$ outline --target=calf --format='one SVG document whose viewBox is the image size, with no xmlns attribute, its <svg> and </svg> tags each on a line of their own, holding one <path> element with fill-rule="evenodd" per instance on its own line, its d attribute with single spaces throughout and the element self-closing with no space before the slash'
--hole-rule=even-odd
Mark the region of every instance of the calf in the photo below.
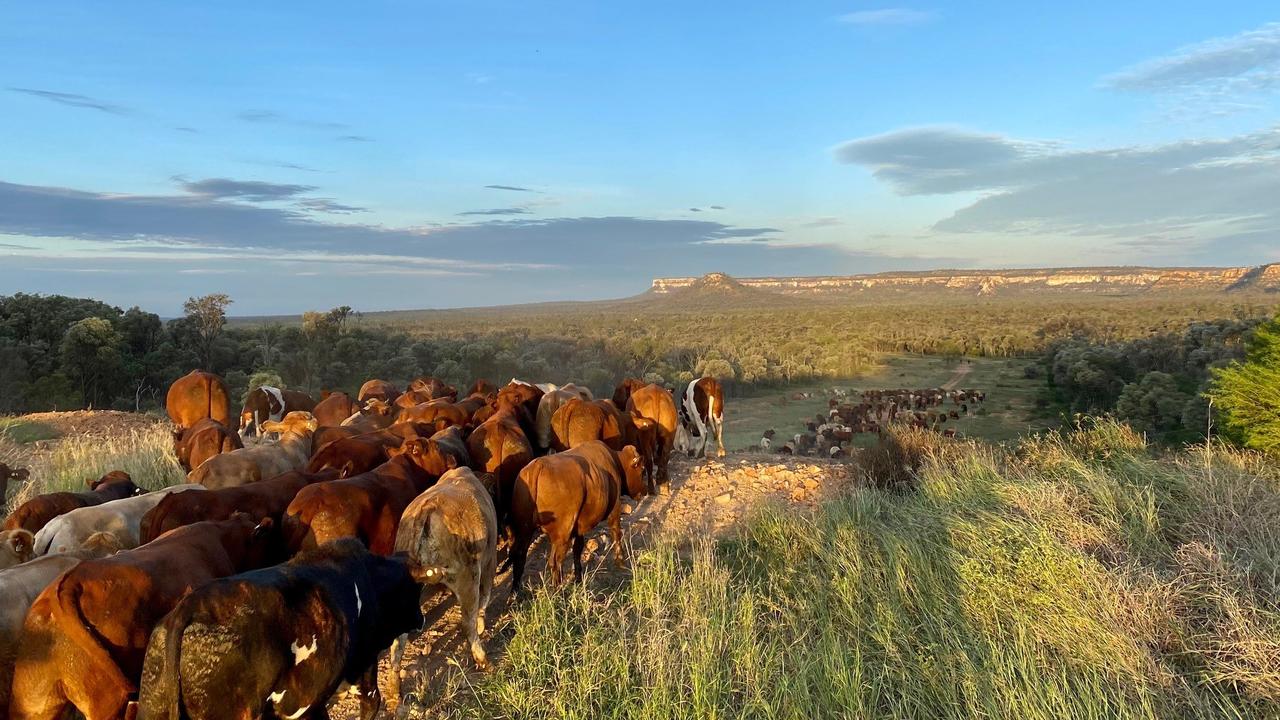
<svg viewBox="0 0 1280 720">
<path fill-rule="evenodd" d="M 195 493 L 173 493 L 166 496 L 141 518 L 139 534 L 140 545 L 148 543 L 170 530 L 203 521 L 228 519 L 237 512 L 244 512 L 255 518 L 269 518 L 278 523 L 289 504 L 300 490 L 307 485 L 338 479 L 337 470 L 327 469 L 316 473 L 290 471 L 269 479 L 243 486 L 218 489 Z"/>
<path fill-rule="evenodd" d="M 469 638 L 471 654 L 477 666 L 485 667 L 488 662 L 479 638 L 484 631 L 484 609 L 488 606 L 496 569 L 496 549 L 498 530 L 496 511 L 490 492 L 470 468 L 457 467 L 443 474 L 436 484 L 417 497 L 404 511 L 396 537 L 395 549 L 396 553 L 407 553 L 410 571 L 416 581 L 428 585 L 444 584 L 453 592 L 462 612 L 462 624 Z M 403 637 L 393 657 L 393 673 L 398 676 L 399 652 L 403 647 Z"/>
<path fill-rule="evenodd" d="M 25 621 L 14 673 L 10 711 L 10 720 L 54 720 L 72 705 L 90 720 L 113 720 L 123 717 L 131 697 L 137 692 L 147 642 L 153 628 L 191 590 L 218 578 L 279 562 L 282 557 L 278 534 L 270 520 L 259 522 L 242 513 L 228 520 L 200 523 L 176 529 L 144 547 L 103 559 L 82 561 L 44 590 L 34 602 Z"/>
<path fill-rule="evenodd" d="M 314 454 L 306 466 L 308 472 L 316 472 L 328 468 L 338 469 L 341 477 L 347 477 L 371 470 L 389 459 L 388 448 L 400 446 L 406 439 L 432 435 L 431 426 L 418 423 L 408 422 L 396 424 L 384 429 L 334 440 Z"/>
<path fill-rule="evenodd" d="M 455 458 L 445 453 L 431 440 L 408 440 L 402 448 L 396 449 L 388 462 L 370 471 L 346 478 L 302 488 L 286 510 L 283 520 L 287 541 L 293 550 L 311 549 L 337 538 L 357 537 L 376 554 L 391 555 L 394 551 L 396 533 L 403 511 L 415 497 L 433 484 L 440 475 L 458 464 Z"/>
<path fill-rule="evenodd" d="M 281 434 L 276 444 L 258 445 L 215 456 L 191 472 L 188 477 L 189 482 L 203 485 L 211 489 L 237 486 L 259 481 L 292 470 L 300 469 L 308 463 L 311 447 L 311 436 L 318 426 L 310 412 L 289 412 L 282 421 L 266 421 L 261 426 L 264 431 Z"/>
<path fill-rule="evenodd" d="M 357 540 L 343 539 L 301 554 L 285 564 L 211 582 L 186 596 L 155 630 L 146 652 L 137 720 L 184 720 L 188 718 L 326 718 L 325 704 L 343 682 L 360 686 L 361 720 L 371 720 L 382 704 L 377 682 L 377 656 L 403 634 L 421 628 L 424 621 L 418 603 L 421 587 L 414 582 L 405 559 L 380 557 L 369 553 Z"/>
<path fill-rule="evenodd" d="M 557 586 L 563 581 L 562 564 L 572 543 L 575 578 L 582 578 L 581 555 L 587 534 L 600 522 L 607 519 L 612 542 L 615 564 L 622 565 L 620 513 L 620 493 L 624 487 L 638 494 L 644 489 L 643 464 L 635 447 L 627 446 L 619 453 L 599 441 L 593 441 L 565 452 L 534 459 L 518 476 L 511 500 L 511 520 L 513 531 L 512 560 L 512 594 L 519 595 L 529 546 L 539 531 L 546 533 L 551 543 L 548 564 L 552 584 Z"/>
<path fill-rule="evenodd" d="M 59 576 L 84 560 L 109 556 L 120 549 L 113 536 L 100 532 L 89 538 L 83 548 L 72 553 L 47 556 L 0 572 L 0 717 L 8 719 L 9 699 L 14 663 L 16 659 L 22 627 L 31 605 L 42 591 Z"/>
<path fill-rule="evenodd" d="M 137 547 L 140 543 L 140 526 L 142 517 L 170 493 L 206 490 L 203 486 L 191 484 L 168 487 L 158 491 L 112 501 L 99 505 L 80 508 L 59 516 L 50 522 L 34 536 L 34 550 L 37 555 L 69 552 L 81 547 L 89 537 L 98 532 L 105 532 L 114 536 L 122 548 L 129 549 Z"/>
<path fill-rule="evenodd" d="M 242 440 L 239 435 L 217 421 L 210 418 L 199 420 L 193 427 L 180 429 L 174 432 L 174 451 L 180 465 L 188 472 L 202 464 L 208 459 L 218 454 L 231 452 L 244 447 Z"/>
<path fill-rule="evenodd" d="M 646 479 L 652 489 L 657 490 L 660 483 L 665 484 L 669 482 L 668 463 L 679 424 L 677 409 L 671 393 L 656 384 L 651 384 L 633 390 L 625 408 L 631 413 L 653 421 L 655 434 L 652 456 L 646 460 Z"/>
</svg>

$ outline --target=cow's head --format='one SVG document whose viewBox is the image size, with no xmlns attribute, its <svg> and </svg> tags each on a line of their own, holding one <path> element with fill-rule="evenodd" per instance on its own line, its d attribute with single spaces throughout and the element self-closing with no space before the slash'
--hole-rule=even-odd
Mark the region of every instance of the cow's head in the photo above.
<svg viewBox="0 0 1280 720">
<path fill-rule="evenodd" d="M 318 420 L 308 411 L 292 411 L 279 421 L 266 421 L 261 425 L 263 432 L 279 433 L 283 435 L 291 434 L 305 437 L 310 435 L 319 427 Z"/>
<path fill-rule="evenodd" d="M 0 569 L 12 567 L 32 559 L 34 555 L 34 537 L 32 533 L 24 529 L 16 529 L 8 531 L 0 532 Z"/>
<path fill-rule="evenodd" d="M 86 484 L 90 490 L 98 490 L 106 486 L 114 484 L 127 482 L 132 484 L 132 479 L 129 473 L 118 470 L 114 470 L 109 472 L 97 479 L 90 478 L 86 479 Z"/>
<path fill-rule="evenodd" d="M 403 456 L 428 474 L 437 477 L 459 466 L 457 457 L 443 449 L 437 441 L 429 438 L 414 437 L 406 439 L 399 448 L 388 448 L 389 457 Z"/>
<path fill-rule="evenodd" d="M 639 498 L 648 494 L 648 488 L 644 476 L 644 462 L 639 450 L 633 445 L 627 445 L 617 454 L 624 473 L 624 479 L 626 494 L 633 498 Z"/>
</svg>

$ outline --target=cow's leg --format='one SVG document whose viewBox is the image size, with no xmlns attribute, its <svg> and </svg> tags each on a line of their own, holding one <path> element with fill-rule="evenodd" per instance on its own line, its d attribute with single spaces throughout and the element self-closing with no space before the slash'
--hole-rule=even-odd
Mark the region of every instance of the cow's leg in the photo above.
<svg viewBox="0 0 1280 720">
<path fill-rule="evenodd" d="M 722 435 L 723 423 L 723 418 L 719 417 L 713 416 L 712 421 L 718 449 L 717 452 L 717 456 L 722 458 L 726 456 L 726 452 Z"/>
<path fill-rule="evenodd" d="M 393 712 L 398 708 L 402 700 L 402 670 L 404 650 L 408 640 L 408 633 L 399 636 L 393 641 L 390 651 L 390 678 L 389 682 L 390 696 L 388 700 L 389 709 Z"/>
<path fill-rule="evenodd" d="M 613 546 L 613 553 L 615 566 L 620 569 L 624 567 L 622 546 L 621 542 L 622 538 L 620 518 L 621 516 L 621 502 L 615 502 L 613 509 L 608 519 L 608 524 L 610 536 Z"/>
<path fill-rule="evenodd" d="M 478 636 L 483 627 L 482 613 L 483 609 L 480 605 L 481 595 L 479 584 L 479 577 L 472 572 L 465 572 L 455 579 L 452 588 L 462 613 L 462 624 L 467 634 L 471 654 L 476 666 L 482 669 L 487 667 L 487 656 Z"/>
<path fill-rule="evenodd" d="M 575 573 L 575 580 L 581 582 L 583 578 L 583 569 L 582 556 L 585 546 L 585 537 L 578 533 L 573 539 L 572 548 Z"/>
<path fill-rule="evenodd" d="M 381 705 L 381 693 L 378 687 L 377 680 L 378 666 L 376 660 L 361 677 L 359 682 L 360 700 L 360 720 L 373 720 Z M 317 703 L 322 707 L 325 703 Z"/>
<path fill-rule="evenodd" d="M 509 556 L 512 567 L 510 599 L 520 597 L 523 593 L 523 577 L 527 560 L 528 551 L 531 539 L 518 532 L 514 534 Z"/>
<path fill-rule="evenodd" d="M 563 563 L 571 542 L 568 537 L 557 537 L 547 533 L 551 541 L 548 556 L 548 569 L 552 586 L 556 588 L 560 587 L 563 581 Z"/>
</svg>

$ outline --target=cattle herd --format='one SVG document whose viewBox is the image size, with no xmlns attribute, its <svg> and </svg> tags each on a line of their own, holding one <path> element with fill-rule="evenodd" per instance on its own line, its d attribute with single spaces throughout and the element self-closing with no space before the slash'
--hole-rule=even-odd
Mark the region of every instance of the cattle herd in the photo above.
<svg viewBox="0 0 1280 720">
<path fill-rule="evenodd" d="M 934 431 L 948 437 L 956 437 L 957 429 L 952 422 L 968 416 L 986 401 L 986 392 L 970 389 L 914 389 L 868 390 L 862 392 L 857 404 L 847 391 L 832 388 L 829 392 L 828 411 L 805 422 L 806 431 L 778 444 L 775 429 L 765 431 L 758 444 L 749 449 L 791 455 L 816 455 L 835 458 L 848 456 L 854 436 L 867 433 L 880 435 L 890 424 Z"/>
<path fill-rule="evenodd" d="M 615 562 L 621 564 L 620 494 L 636 498 L 665 490 L 672 451 L 704 456 L 713 437 L 722 456 L 723 394 L 715 378 L 696 379 L 680 392 L 632 379 L 621 383 L 610 400 L 596 400 L 587 388 L 512 381 L 500 388 L 478 380 L 464 394 L 434 378 L 418 378 L 404 391 L 378 379 L 364 383 L 355 399 L 336 391 L 317 401 L 303 393 L 264 387 L 251 391 L 239 417 L 234 419 L 227 385 L 217 375 L 195 370 L 174 383 L 166 397 L 177 459 L 189 473 L 186 483 L 146 493 L 120 470 L 90 481 L 86 491 L 40 494 L 12 510 L 0 534 L 0 719 L 53 720 L 73 708 L 89 719 L 325 718 L 328 699 L 346 686 L 359 693 L 362 719 L 374 716 L 381 702 L 376 675 L 379 655 L 388 650 L 397 669 L 407 634 L 423 626 L 420 598 L 423 588 L 444 586 L 458 601 L 473 661 L 484 668 L 485 610 L 495 583 L 499 546 L 505 547 L 514 596 L 520 594 L 529 547 L 540 534 L 549 538 L 548 578 L 559 585 L 568 553 L 580 579 L 585 536 L 604 522 Z M 27 477 L 4 466 L 2 481 Z"/>
</svg>

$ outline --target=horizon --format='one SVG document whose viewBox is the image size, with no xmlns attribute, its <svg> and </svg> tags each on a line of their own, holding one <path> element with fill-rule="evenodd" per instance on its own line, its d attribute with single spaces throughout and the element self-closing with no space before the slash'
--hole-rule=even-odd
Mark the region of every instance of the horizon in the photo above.
<svg viewBox="0 0 1280 720">
<path fill-rule="evenodd" d="M 1116 267 L 1185 268 L 1255 267 L 1280 261 L 1280 13 L 1258 1 L 1213 10 L 1141 3 L 1047 8 L 1014 4 L 820 2 L 799 9 L 763 3 L 630 8 L 563 2 L 548 6 L 371 3 L 356 14 L 339 5 L 189 7 L 150 2 L 123 7 L 75 4 L 0 7 L 0 37 L 11 50 L 0 59 L 0 132 L 8 139 L 0 189 L 0 291 L 90 296 L 174 318 L 186 297 L 227 292 L 236 317 L 282 316 L 342 305 L 370 312 L 618 299 L 645 292 L 653 280 L 723 272 L 734 277 L 842 276 L 880 273 Z"/>
</svg>

